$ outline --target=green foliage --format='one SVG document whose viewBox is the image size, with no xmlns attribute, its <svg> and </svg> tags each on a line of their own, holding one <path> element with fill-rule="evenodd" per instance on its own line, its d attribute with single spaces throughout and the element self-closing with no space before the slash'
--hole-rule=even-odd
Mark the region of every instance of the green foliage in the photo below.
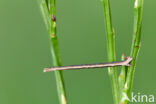
<svg viewBox="0 0 156 104">
<path fill-rule="evenodd" d="M 143 5 L 143 0 L 137 0 L 135 1 L 134 10 L 134 28 L 133 39 L 132 44 L 131 55 L 130 55 L 133 59 L 131 66 L 127 67 L 124 66 L 121 68 L 121 72 L 119 77 L 118 79 L 116 67 L 109 67 L 108 69 L 108 73 L 110 77 L 112 88 L 113 97 L 114 101 L 114 104 L 127 104 L 129 100 L 132 87 L 134 74 L 136 63 L 136 61 L 140 46 L 141 34 L 142 13 Z M 56 31 L 56 23 L 55 4 L 55 0 L 43 0 L 41 6 L 42 11 L 44 19 L 51 41 L 51 50 L 53 62 L 53 66 L 61 66 L 61 62 L 58 45 L 58 41 Z M 107 48 L 108 61 L 111 62 L 117 61 L 116 60 L 115 41 L 114 28 L 113 30 L 112 22 L 110 6 L 109 0 L 102 0 L 103 5 L 104 9 L 105 28 L 106 32 Z M 62 71 L 55 71 L 56 80 L 59 98 L 60 104 L 66 104 L 66 95 L 64 85 L 64 81 L 62 73 Z M 123 56 L 122 59 L 123 61 L 125 58 L 125 56 Z"/>
<path fill-rule="evenodd" d="M 41 7 L 45 23 L 47 27 L 47 31 L 48 30 L 51 42 L 51 48 L 52 62 L 53 66 L 61 66 L 60 52 L 59 51 L 58 45 L 58 41 L 56 33 L 56 19 L 55 20 L 52 18 L 56 18 L 55 14 L 55 0 L 43 0 L 41 4 Z M 64 84 L 64 80 L 63 76 L 62 71 L 55 71 L 55 75 L 57 88 L 59 100 L 60 104 L 66 104 L 66 97 Z"/>
</svg>

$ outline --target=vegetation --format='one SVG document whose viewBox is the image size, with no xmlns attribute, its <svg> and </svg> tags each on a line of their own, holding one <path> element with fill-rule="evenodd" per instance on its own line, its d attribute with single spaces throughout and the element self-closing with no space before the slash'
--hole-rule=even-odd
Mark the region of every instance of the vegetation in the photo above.
<svg viewBox="0 0 156 104">
<path fill-rule="evenodd" d="M 142 12 L 143 8 L 143 0 L 135 0 L 134 11 L 134 30 L 133 35 L 132 46 L 130 55 L 133 59 L 131 63 L 131 66 L 122 66 L 121 71 L 119 76 L 118 78 L 116 67 L 109 67 L 108 69 L 108 73 L 110 77 L 112 88 L 113 97 L 114 101 L 114 104 L 128 104 L 129 100 L 130 100 L 130 96 L 132 88 L 133 80 L 135 69 L 137 57 L 140 48 L 141 34 Z M 53 66 L 58 67 L 56 66 L 61 66 L 61 60 L 59 54 L 58 42 L 56 32 L 56 24 L 55 5 L 55 0 L 43 0 L 42 3 L 41 7 L 44 19 L 51 41 L 51 50 L 53 62 Z M 106 35 L 107 43 L 107 48 L 108 60 L 109 62 L 113 62 L 116 61 L 115 41 L 115 36 L 112 24 L 111 13 L 109 0 L 102 0 L 103 5 L 104 9 L 104 15 Z M 59 98 L 60 104 L 67 104 L 66 98 L 66 94 L 64 84 L 63 78 L 62 71 L 55 71 L 56 80 Z M 122 60 L 125 60 L 126 58 L 123 54 L 122 56 Z"/>
</svg>

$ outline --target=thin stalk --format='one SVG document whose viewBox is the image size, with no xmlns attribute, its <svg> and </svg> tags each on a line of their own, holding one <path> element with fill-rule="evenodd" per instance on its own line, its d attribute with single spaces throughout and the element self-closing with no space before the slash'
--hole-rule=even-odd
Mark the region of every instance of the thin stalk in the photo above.
<svg viewBox="0 0 156 104">
<path fill-rule="evenodd" d="M 47 2 L 44 0 L 42 0 L 40 8 L 41 8 L 41 10 L 43 17 L 44 22 L 49 33 L 50 33 L 51 19 L 50 20 L 51 17 L 49 13 L 49 10 L 47 6 Z"/>
<path fill-rule="evenodd" d="M 140 42 L 141 38 L 141 32 L 142 18 L 143 4 L 143 0 L 135 0 L 134 11 L 134 27 L 133 38 L 131 51 L 131 55 L 130 55 L 133 59 L 131 63 L 131 65 L 132 66 L 128 67 L 127 77 L 124 89 L 123 96 L 121 104 L 127 104 L 130 98 L 132 87 L 134 74 L 135 70 L 136 62 L 138 54 L 140 48 L 141 40 Z"/>
<path fill-rule="evenodd" d="M 119 77 L 119 87 L 120 97 L 120 101 L 121 101 L 123 89 L 124 89 L 125 81 L 126 81 L 127 71 L 128 66 L 123 66 L 122 65 L 121 70 Z M 123 54 L 121 58 L 121 60 L 124 60 L 128 58 Z"/>
<path fill-rule="evenodd" d="M 59 53 L 60 53 L 59 51 L 58 44 L 58 40 L 56 34 L 56 21 L 55 6 L 55 0 L 50 0 L 50 15 L 52 16 L 51 19 L 51 30 L 50 35 L 52 50 L 51 48 L 52 52 L 53 64 L 55 66 L 61 66 L 61 61 Z M 65 92 L 64 81 L 62 73 L 62 71 L 55 71 L 55 75 L 56 79 L 57 89 L 59 98 L 60 104 L 66 104 L 66 96 Z"/>
<path fill-rule="evenodd" d="M 115 46 L 115 37 L 112 25 L 111 15 L 110 6 L 109 0 L 102 0 L 103 5 L 104 9 L 105 24 L 106 32 L 107 47 L 108 61 L 111 62 L 116 61 Z M 119 104 L 119 85 L 117 76 L 117 72 L 116 67 L 109 67 L 108 70 L 109 75 L 111 80 L 112 88 L 113 97 L 114 101 L 114 104 Z"/>
<path fill-rule="evenodd" d="M 61 62 L 59 49 L 58 45 L 58 41 L 56 33 L 56 21 L 55 6 L 55 0 L 43 0 L 42 3 L 41 7 L 42 9 L 43 14 L 45 22 L 46 25 L 50 36 L 51 43 L 51 47 L 52 61 L 53 59 L 52 63 L 54 67 L 60 66 L 62 65 Z M 59 100 L 60 104 L 67 104 L 66 100 L 66 96 L 64 84 L 64 80 L 63 76 L 62 71 L 55 71 L 55 75 L 57 88 Z"/>
</svg>

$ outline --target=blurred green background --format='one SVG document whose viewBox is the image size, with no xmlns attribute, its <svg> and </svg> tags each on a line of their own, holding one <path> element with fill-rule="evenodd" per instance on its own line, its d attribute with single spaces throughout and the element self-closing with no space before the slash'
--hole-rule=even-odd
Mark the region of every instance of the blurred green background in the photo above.
<svg viewBox="0 0 156 104">
<path fill-rule="evenodd" d="M 48 34 L 41 14 L 39 5 L 42 0 L 0 0 L 0 104 L 58 104 L 57 93 L 55 83 L 54 72 L 43 73 L 43 68 L 51 66 L 52 61 L 50 51 L 50 43 Z M 62 61 L 63 65 L 84 64 L 103 62 L 107 62 L 106 44 L 104 24 L 103 8 L 100 0 L 56 0 L 57 30 Z M 68 102 L 70 104 L 113 104 L 112 97 L 111 88 L 108 75 L 107 74 L 107 69 L 94 69 L 90 70 L 64 71 L 65 83 L 67 92 Z M 156 85 L 155 81 L 156 77 L 155 73 L 156 73 L 155 65 L 156 59 L 156 49 L 155 45 L 156 33 L 156 15 L 154 12 L 156 9 L 156 0 L 145 0 L 144 5 L 142 36 L 142 46 L 140 52 L 136 70 L 133 92 L 149 95 L 150 94 L 156 96 Z M 128 56 L 130 52 L 133 28 L 133 8 L 134 0 L 111 0 L 112 18 L 116 36 L 116 43 L 117 59 L 120 60 L 121 54 L 124 53 Z"/>
</svg>

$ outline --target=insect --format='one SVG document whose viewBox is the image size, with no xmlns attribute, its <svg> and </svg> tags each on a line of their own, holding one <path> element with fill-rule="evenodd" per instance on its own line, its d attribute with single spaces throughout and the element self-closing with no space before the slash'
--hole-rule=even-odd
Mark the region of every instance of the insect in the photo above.
<svg viewBox="0 0 156 104">
<path fill-rule="evenodd" d="M 130 61 L 131 63 L 132 59 L 133 58 L 129 57 L 127 58 L 123 61 L 114 62 L 106 63 L 91 64 L 87 64 L 77 65 L 66 66 L 54 67 L 48 68 L 44 68 L 44 72 L 47 72 L 59 70 L 68 70 L 81 69 L 85 69 L 100 68 L 106 67 L 121 66 L 130 66 Z"/>
</svg>

